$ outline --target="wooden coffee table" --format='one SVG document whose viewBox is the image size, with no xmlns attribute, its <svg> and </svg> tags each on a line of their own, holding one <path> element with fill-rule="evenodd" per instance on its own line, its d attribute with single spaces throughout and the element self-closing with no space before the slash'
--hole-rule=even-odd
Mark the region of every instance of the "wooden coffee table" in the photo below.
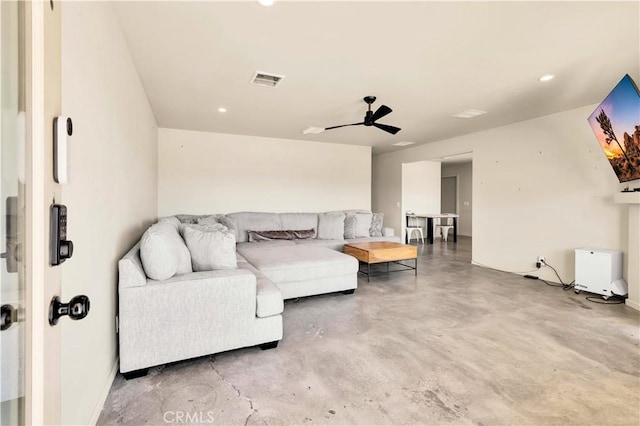
<svg viewBox="0 0 640 426">
<path fill-rule="evenodd" d="M 409 270 L 414 270 L 417 277 L 417 247 L 415 246 L 392 242 L 370 242 L 368 243 L 353 243 L 344 245 L 344 253 L 352 256 L 359 260 L 359 262 L 366 264 L 367 268 L 366 272 L 360 269 L 359 272 L 367 275 L 368 282 L 371 275 L 371 264 L 387 263 L 387 272 L 397 272 Z M 404 269 L 389 271 L 389 265 L 390 261 L 405 267 Z M 414 267 L 400 262 L 404 260 L 410 260 L 414 259 Z"/>
</svg>

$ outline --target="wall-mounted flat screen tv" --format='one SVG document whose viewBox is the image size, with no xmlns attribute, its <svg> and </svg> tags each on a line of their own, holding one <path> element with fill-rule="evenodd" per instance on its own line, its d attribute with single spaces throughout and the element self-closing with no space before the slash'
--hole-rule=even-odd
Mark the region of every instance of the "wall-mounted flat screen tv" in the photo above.
<svg viewBox="0 0 640 426">
<path fill-rule="evenodd" d="M 640 93 L 637 87 L 629 75 L 625 75 L 622 79 L 589 117 L 588 121 L 598 141 L 620 182 L 627 182 L 633 180 L 640 179 Z"/>
</svg>

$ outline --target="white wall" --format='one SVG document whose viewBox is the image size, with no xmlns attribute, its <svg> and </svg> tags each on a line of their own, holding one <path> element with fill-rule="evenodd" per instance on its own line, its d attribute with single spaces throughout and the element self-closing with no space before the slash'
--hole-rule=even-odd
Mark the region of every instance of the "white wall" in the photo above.
<svg viewBox="0 0 640 426">
<path fill-rule="evenodd" d="M 158 133 L 159 144 L 158 213 L 160 217 L 180 213 L 199 214 L 244 211 L 290 212 L 321 211 L 344 209 L 371 209 L 371 148 L 367 147 L 259 137 L 169 129 L 161 128 Z"/>
<path fill-rule="evenodd" d="M 465 236 L 472 236 L 472 213 L 473 209 L 472 194 L 472 178 L 473 162 L 464 163 L 442 164 L 442 177 L 447 177 L 458 176 L 458 212 L 459 216 L 458 223 L 458 234 Z"/>
<path fill-rule="evenodd" d="M 411 211 L 418 214 L 423 213 L 440 213 L 441 197 L 441 163 L 434 161 L 421 161 L 410 163 L 402 164 L 402 212 Z M 423 233 L 426 237 L 426 219 L 418 219 L 420 225 L 423 229 Z"/>
<path fill-rule="evenodd" d="M 63 318 L 59 325 L 62 329 L 62 424 L 86 424 L 96 420 L 111 382 L 117 358 L 115 320 L 117 301 L 117 260 L 131 247 L 157 215 L 157 125 L 110 4 L 93 2 L 66 2 L 55 6 L 62 8 L 62 111 L 73 118 L 74 132 L 70 142 L 70 184 L 63 187 L 63 202 L 68 206 L 68 234 L 75 247 L 74 256 L 62 265 L 62 299 L 67 302 L 73 295 L 84 294 L 91 298 L 91 311 L 84 320 L 73 322 Z"/>
<path fill-rule="evenodd" d="M 587 116 L 597 107 L 592 105 L 556 114 L 374 157 L 373 164 L 373 210 L 384 212 L 386 225 L 401 229 L 402 212 L 395 204 L 401 193 L 402 163 L 414 160 L 426 160 L 473 151 L 473 261 L 503 270 L 525 271 L 533 268 L 537 255 L 544 255 L 565 280 L 572 281 L 574 274 L 574 248 L 593 247 L 627 250 L 627 214 L 625 208 L 613 203 L 613 194 L 619 191 L 617 180 L 586 121 Z M 543 279 L 556 280 L 551 269 L 546 268 L 539 274 Z"/>
</svg>

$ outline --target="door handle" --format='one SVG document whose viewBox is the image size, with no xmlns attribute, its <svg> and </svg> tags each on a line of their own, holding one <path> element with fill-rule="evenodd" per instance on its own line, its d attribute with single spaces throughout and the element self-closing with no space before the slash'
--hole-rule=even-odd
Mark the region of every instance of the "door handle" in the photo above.
<svg viewBox="0 0 640 426">
<path fill-rule="evenodd" d="M 1 306 L 0 317 L 0 331 L 3 331 L 11 327 L 13 323 L 17 322 L 17 309 L 10 305 L 6 304 Z"/>
<path fill-rule="evenodd" d="M 20 245 L 18 242 L 16 245 L 15 243 L 13 250 L 7 251 L 9 252 L 0 253 L 0 259 L 7 259 L 10 261 L 20 262 L 22 261 L 21 256 Z M 15 271 L 7 271 L 10 272 L 17 272 Z"/>
<path fill-rule="evenodd" d="M 59 296 L 54 296 L 50 303 L 49 314 L 49 324 L 54 327 L 62 316 L 68 316 L 73 320 L 80 320 L 84 318 L 88 315 L 90 307 L 90 301 L 88 297 L 84 295 L 79 295 L 74 297 L 67 303 L 61 303 Z"/>
</svg>

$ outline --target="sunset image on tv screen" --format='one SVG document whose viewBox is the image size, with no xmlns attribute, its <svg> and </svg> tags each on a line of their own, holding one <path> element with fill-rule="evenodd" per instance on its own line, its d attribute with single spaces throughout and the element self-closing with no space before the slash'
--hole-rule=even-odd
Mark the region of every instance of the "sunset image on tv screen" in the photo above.
<svg viewBox="0 0 640 426">
<path fill-rule="evenodd" d="M 598 141 L 620 182 L 626 182 L 640 178 L 640 94 L 629 75 L 625 76 L 589 117 L 588 121 Z"/>
</svg>

